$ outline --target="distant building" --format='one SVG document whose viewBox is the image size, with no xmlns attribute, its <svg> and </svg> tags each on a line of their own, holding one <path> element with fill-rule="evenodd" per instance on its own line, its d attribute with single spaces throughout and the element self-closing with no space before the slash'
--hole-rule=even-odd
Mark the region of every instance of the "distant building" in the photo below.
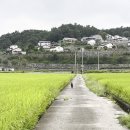
<svg viewBox="0 0 130 130">
<path fill-rule="evenodd" d="M 64 51 L 63 47 L 59 46 L 56 47 L 49 50 L 52 52 L 63 52 Z"/>
<path fill-rule="evenodd" d="M 81 42 L 86 43 L 91 40 L 100 41 L 98 42 L 103 42 L 103 40 L 101 36 L 102 35 L 93 35 L 89 37 L 85 37 L 81 38 Z"/>
<path fill-rule="evenodd" d="M 128 47 L 130 47 L 130 41 L 128 41 Z"/>
<path fill-rule="evenodd" d="M 111 43 L 109 43 L 105 45 L 108 49 L 112 49 L 114 45 Z"/>
<path fill-rule="evenodd" d="M 91 37 L 83 37 L 82 39 L 81 37 L 81 42 L 87 43 L 89 40 L 95 40 L 95 38 Z"/>
<path fill-rule="evenodd" d="M 26 55 L 26 52 L 24 51 L 21 52 L 22 55 Z"/>
<path fill-rule="evenodd" d="M 68 43 L 74 43 L 78 40 L 75 38 L 69 38 L 65 37 L 67 38 L 63 38 L 63 42 Z"/>
<path fill-rule="evenodd" d="M 50 49 L 51 45 L 51 42 L 49 41 L 39 41 L 38 44 L 38 46 L 43 48 L 46 49 Z"/>
<path fill-rule="evenodd" d="M 109 41 L 113 41 L 114 37 L 112 35 L 108 34 L 106 36 L 106 40 Z"/>
<path fill-rule="evenodd" d="M 116 35 L 114 36 L 113 37 L 114 42 L 115 41 L 122 42 L 128 42 L 128 38 L 119 36 L 120 35 Z"/>
<path fill-rule="evenodd" d="M 2 71 L 2 68 L 4 67 L 0 67 L 0 71 Z"/>
<path fill-rule="evenodd" d="M 128 38 L 117 35 L 111 36 L 113 35 L 107 34 L 106 37 L 106 41 L 114 44 L 114 46 L 118 47 L 121 46 L 127 47 L 128 45 L 129 38 L 128 40 Z"/>
<path fill-rule="evenodd" d="M 18 45 L 11 45 L 9 48 L 13 50 L 18 48 Z"/>
<path fill-rule="evenodd" d="M 16 48 L 12 50 L 12 54 L 21 54 L 22 50 L 21 48 Z"/>
<path fill-rule="evenodd" d="M 14 68 L 6 67 L 0 67 L 0 71 L 14 71 L 15 69 Z"/>
<path fill-rule="evenodd" d="M 90 40 L 86 43 L 92 46 L 94 46 L 96 43 L 96 41 L 94 40 Z"/>
<path fill-rule="evenodd" d="M 128 42 L 128 38 L 124 37 L 122 37 L 122 41 L 124 41 Z"/>
<path fill-rule="evenodd" d="M 27 52 L 23 52 L 21 48 L 20 48 L 16 45 L 11 45 L 8 49 L 7 47 L 7 51 L 6 49 L 7 53 L 17 54 L 21 54 L 25 55 L 26 53 Z"/>
<path fill-rule="evenodd" d="M 96 40 L 97 42 L 97 40 L 101 42 L 103 42 L 103 39 L 101 35 L 92 35 L 91 37 L 95 39 L 93 40 Z"/>
</svg>

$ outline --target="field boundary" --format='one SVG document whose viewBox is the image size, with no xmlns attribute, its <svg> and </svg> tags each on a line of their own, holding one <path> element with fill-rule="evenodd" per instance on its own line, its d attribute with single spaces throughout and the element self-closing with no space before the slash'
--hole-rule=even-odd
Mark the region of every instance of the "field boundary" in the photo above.
<svg viewBox="0 0 130 130">
<path fill-rule="evenodd" d="M 127 103 L 121 99 L 116 96 L 111 94 L 113 99 L 117 102 L 117 103 L 125 112 L 129 113 L 130 111 L 130 104 Z"/>
<path fill-rule="evenodd" d="M 96 81 L 97 85 L 98 84 L 98 89 L 96 89 L 96 91 L 94 90 L 90 87 L 88 87 L 89 89 L 97 95 L 103 97 L 107 97 L 107 98 L 111 97 L 115 102 L 116 100 L 116 102 L 125 112 L 130 113 L 130 104 L 129 104 L 123 100 L 111 93 L 107 91 L 106 87 L 104 86 L 100 86 L 101 84 L 97 82 L 99 81 L 88 79 L 89 81 L 93 82 L 94 85 Z M 86 78 L 84 77 L 86 84 L 87 84 Z M 99 94 L 99 92 L 97 91 L 103 91 Z M 103 89 L 100 90 L 99 86 L 100 87 Z"/>
</svg>

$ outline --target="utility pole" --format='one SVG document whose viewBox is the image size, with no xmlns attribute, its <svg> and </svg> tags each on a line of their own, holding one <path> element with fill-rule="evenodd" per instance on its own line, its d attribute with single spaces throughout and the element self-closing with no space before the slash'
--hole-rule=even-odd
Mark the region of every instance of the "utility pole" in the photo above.
<svg viewBox="0 0 130 130">
<path fill-rule="evenodd" d="M 77 66 L 77 61 L 76 50 L 75 51 L 75 72 L 76 74 Z"/>
<path fill-rule="evenodd" d="M 83 73 L 84 67 L 83 63 L 83 59 L 84 57 L 83 56 L 84 48 L 82 48 L 82 61 L 81 70 L 82 72 L 80 73 Z"/>
<path fill-rule="evenodd" d="M 77 75 L 78 73 L 78 62 L 77 64 Z"/>
<path fill-rule="evenodd" d="M 100 62 L 99 59 L 100 61 L 99 54 L 99 49 L 98 52 L 98 71 L 100 68 L 99 64 L 100 66 Z"/>
</svg>

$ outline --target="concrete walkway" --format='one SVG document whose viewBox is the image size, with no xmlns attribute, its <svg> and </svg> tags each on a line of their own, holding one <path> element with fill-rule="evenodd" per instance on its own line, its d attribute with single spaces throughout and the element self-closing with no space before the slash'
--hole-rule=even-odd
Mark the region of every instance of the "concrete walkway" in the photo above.
<svg viewBox="0 0 130 130">
<path fill-rule="evenodd" d="M 121 126 L 118 121 L 117 117 L 122 114 L 124 114 L 124 112 L 116 105 L 109 100 L 105 98 L 96 96 L 95 94 L 91 92 L 85 87 L 85 83 L 81 75 L 77 75 L 75 79 L 73 80 L 74 86 L 73 90 L 70 86 L 70 85 L 63 90 L 54 102 L 40 120 L 35 129 L 36 130 L 127 130 L 127 129 Z"/>
</svg>

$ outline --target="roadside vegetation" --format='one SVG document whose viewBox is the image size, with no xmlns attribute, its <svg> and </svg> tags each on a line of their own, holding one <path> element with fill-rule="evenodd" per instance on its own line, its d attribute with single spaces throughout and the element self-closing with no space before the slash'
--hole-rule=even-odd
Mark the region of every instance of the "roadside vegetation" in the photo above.
<svg viewBox="0 0 130 130">
<path fill-rule="evenodd" d="M 86 76 L 84 77 L 88 79 L 87 81 L 86 79 L 87 86 L 94 92 L 101 96 L 106 96 L 107 94 L 115 96 L 120 99 L 124 102 L 128 104 L 130 104 L 130 73 L 91 73 L 89 74 L 84 75 Z M 126 125 L 129 129 L 130 127 L 130 115 L 125 116 L 121 117 L 120 118 L 120 122 L 124 125 Z"/>
<path fill-rule="evenodd" d="M 32 130 L 35 126 L 37 122 L 41 115 L 45 112 L 47 107 L 48 107 L 58 94 L 70 81 L 75 76 L 71 74 L 32 74 L 22 73 L 24 74 L 16 73 L 1 73 L 0 76 L 0 130 Z"/>
</svg>

